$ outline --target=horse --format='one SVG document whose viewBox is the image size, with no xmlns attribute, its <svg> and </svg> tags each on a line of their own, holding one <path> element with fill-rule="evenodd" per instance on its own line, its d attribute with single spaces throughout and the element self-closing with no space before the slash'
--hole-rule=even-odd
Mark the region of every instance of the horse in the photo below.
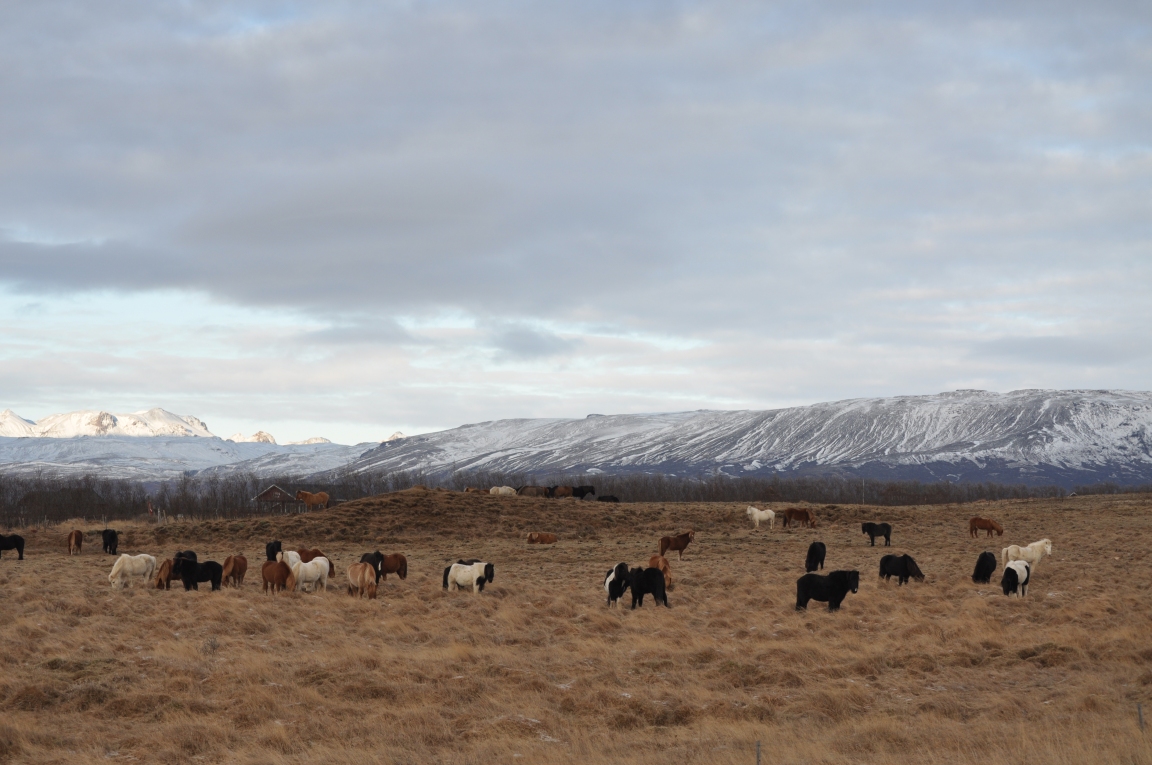
<svg viewBox="0 0 1152 765">
<path fill-rule="evenodd" d="M 173 560 L 172 574 L 176 577 L 180 578 L 186 591 L 198 590 L 198 582 L 211 582 L 211 592 L 220 590 L 223 577 L 223 567 L 219 563 L 212 561 L 207 561 L 200 563 L 186 557 L 178 557 Z"/>
<path fill-rule="evenodd" d="M 643 606 L 643 599 L 645 594 L 651 594 L 657 605 L 662 603 L 665 607 L 670 608 L 666 591 L 664 575 L 659 569 L 650 567 L 646 568 L 636 567 L 630 571 L 630 585 L 632 592 L 632 611 L 638 606 Z"/>
<path fill-rule="evenodd" d="M 614 495 L 602 495 L 597 497 L 598 502 L 614 503 L 618 503 L 621 501 Z"/>
<path fill-rule="evenodd" d="M 146 582 L 151 580 L 156 569 L 156 560 L 153 556 L 145 554 L 134 555 L 122 554 L 115 563 L 109 576 L 110 585 L 115 589 L 123 588 L 130 577 L 139 576 Z"/>
<path fill-rule="evenodd" d="M 658 543 L 660 556 L 664 556 L 666 552 L 670 550 L 677 551 L 681 561 L 682 559 L 682 553 L 689 543 L 694 540 L 694 530 L 690 530 L 675 536 L 666 536 L 661 538 Z"/>
<path fill-rule="evenodd" d="M 604 585 L 607 596 L 607 605 L 610 607 L 614 605 L 619 605 L 619 600 L 630 585 L 629 567 L 626 563 L 621 562 L 607 572 L 605 576 Z"/>
<path fill-rule="evenodd" d="M 488 494 L 490 490 L 486 490 L 481 488 L 470 487 L 466 487 L 463 493 L 470 494 Z"/>
<path fill-rule="evenodd" d="M 1045 555 L 1052 555 L 1052 541 L 1046 538 L 1022 547 L 1014 544 L 1002 549 L 1003 560 L 1005 564 L 1018 560 L 1022 560 L 1030 564 L 1030 569 L 1034 569 Z"/>
<path fill-rule="evenodd" d="M 349 595 L 363 598 L 376 599 L 377 595 L 377 585 L 376 572 L 372 565 L 364 562 L 351 564 L 346 572 L 349 583 L 347 589 Z"/>
<path fill-rule="evenodd" d="M 885 540 L 885 546 L 890 546 L 890 540 L 892 528 L 890 524 L 886 523 L 878 523 L 867 522 L 862 524 L 862 533 L 870 537 L 870 546 L 874 546 L 876 537 L 883 536 Z"/>
<path fill-rule="evenodd" d="M 408 569 L 406 557 L 398 553 L 383 556 L 380 569 L 381 578 L 385 579 L 389 573 L 395 573 L 402 580 L 406 580 Z"/>
<path fill-rule="evenodd" d="M 175 577 L 172 572 L 174 565 L 174 560 L 170 558 L 163 561 L 159 566 L 156 574 L 155 583 L 155 588 L 167 590 L 170 589 L 170 583 Z"/>
<path fill-rule="evenodd" d="M 376 582 L 379 582 L 381 575 L 381 568 L 385 556 L 378 550 L 372 553 L 367 553 L 363 554 L 359 562 L 370 565 L 375 571 Z"/>
<path fill-rule="evenodd" d="M 295 551 L 288 550 L 277 553 L 277 561 L 285 562 L 290 568 L 294 568 L 296 564 L 302 562 L 300 554 Z"/>
<path fill-rule="evenodd" d="M 595 487 L 590 485 L 584 485 L 572 487 L 573 491 L 573 496 L 578 499 L 583 499 L 589 495 L 595 496 L 596 494 Z"/>
<path fill-rule="evenodd" d="M 307 585 L 312 585 L 312 591 L 322 592 L 326 590 L 327 580 L 334 568 L 329 560 L 324 557 L 316 557 L 309 561 L 300 561 L 292 567 L 292 572 L 296 580 L 297 589 L 303 590 Z"/>
<path fill-rule="evenodd" d="M 548 488 L 548 492 L 547 496 L 551 498 L 565 498 L 574 496 L 574 490 L 572 486 L 554 486 Z"/>
<path fill-rule="evenodd" d="M 816 571 L 818 568 L 823 570 L 826 554 L 826 545 L 822 542 L 816 541 L 810 544 L 806 557 L 805 564 L 805 571 L 809 573 Z"/>
<path fill-rule="evenodd" d="M 527 544 L 554 544 L 559 540 L 555 534 L 544 532 L 531 532 L 527 534 Z"/>
<path fill-rule="evenodd" d="M 455 591 L 462 587 L 471 587 L 475 595 L 483 591 L 485 583 L 491 583 L 494 579 L 494 564 L 474 559 L 470 561 L 459 561 L 444 569 L 443 588 L 451 591 Z"/>
<path fill-rule="evenodd" d="M 277 560 L 277 554 L 282 551 L 282 545 L 279 539 L 266 543 L 266 553 L 267 561 L 274 562 Z"/>
<path fill-rule="evenodd" d="M 1006 565 L 1003 574 L 1001 584 L 1004 595 L 1009 597 L 1014 593 L 1020 598 L 1025 598 L 1030 578 L 1031 568 L 1028 563 L 1022 560 L 1014 560 Z"/>
<path fill-rule="evenodd" d="M 23 537 L 14 534 L 9 536 L 0 535 L 0 557 L 2 557 L 2 551 L 15 549 L 18 553 L 18 560 L 24 560 L 24 551 L 25 541 Z"/>
<path fill-rule="evenodd" d="M 880 562 L 879 577 L 888 582 L 893 575 L 897 577 L 899 586 L 908 582 L 911 577 L 920 582 L 924 582 L 924 575 L 910 555 L 906 554 L 902 556 L 890 555 L 883 556 Z"/>
<path fill-rule="evenodd" d="M 993 552 L 984 551 L 978 558 L 972 578 L 973 583 L 980 584 L 986 584 L 990 582 L 990 579 L 997 566 L 997 559 Z"/>
<path fill-rule="evenodd" d="M 326 492 L 319 492 L 314 494 L 303 490 L 298 490 L 295 495 L 295 499 L 304 503 L 306 510 L 310 512 L 314 506 L 319 505 L 324 509 L 328 508 L 329 496 Z"/>
<path fill-rule="evenodd" d="M 782 526 L 787 527 L 793 523 L 797 523 L 803 526 L 816 527 L 815 518 L 811 510 L 804 508 L 788 508 L 783 511 L 784 516 Z"/>
<path fill-rule="evenodd" d="M 666 589 L 671 589 L 672 581 L 670 565 L 665 557 L 661 555 L 652 555 L 648 563 L 648 568 L 655 568 L 661 571 L 664 577 Z"/>
<path fill-rule="evenodd" d="M 118 531 L 105 528 L 102 532 L 103 551 L 107 554 L 116 555 L 118 547 Z"/>
<path fill-rule="evenodd" d="M 278 590 L 296 590 L 296 581 L 289 566 L 282 561 L 268 561 L 263 563 L 262 568 L 263 592 L 275 594 Z"/>
<path fill-rule="evenodd" d="M 336 570 L 330 559 L 317 549 L 302 549 L 297 550 L 301 561 L 306 563 L 321 557 L 328 559 L 330 568 L 328 576 L 332 577 L 336 576 Z"/>
<path fill-rule="evenodd" d="M 78 530 L 74 530 L 69 533 L 67 540 L 69 556 L 76 555 L 80 555 L 83 541 L 83 533 Z"/>
<path fill-rule="evenodd" d="M 758 529 L 761 521 L 767 521 L 770 529 L 774 527 L 775 512 L 770 509 L 761 510 L 753 506 L 749 506 L 746 512 L 749 518 L 754 523 L 754 528 Z"/>
<path fill-rule="evenodd" d="M 987 530 L 987 537 L 991 537 L 994 530 L 998 536 L 1003 536 L 1003 527 L 994 520 L 978 517 L 972 517 L 969 522 L 969 528 L 970 536 L 974 538 L 978 537 L 978 530 Z"/>
<path fill-rule="evenodd" d="M 548 497 L 548 490 L 546 487 L 530 486 L 523 486 L 516 489 L 516 495 L 520 496 L 537 497 Z"/>
<path fill-rule="evenodd" d="M 827 602 L 829 611 L 837 611 L 848 592 L 857 593 L 859 586 L 859 571 L 836 570 L 825 576 L 813 573 L 806 574 L 797 580 L 797 595 L 796 610 L 806 610 L 808 602 L 812 600 Z"/>
<path fill-rule="evenodd" d="M 240 555 L 227 557 L 223 565 L 223 581 L 230 584 L 235 587 L 242 586 L 247 567 L 247 561 L 245 557 Z"/>
<path fill-rule="evenodd" d="M 489 493 L 492 495 L 511 496 L 517 493 L 515 488 L 507 486 L 494 487 L 490 489 Z"/>
</svg>

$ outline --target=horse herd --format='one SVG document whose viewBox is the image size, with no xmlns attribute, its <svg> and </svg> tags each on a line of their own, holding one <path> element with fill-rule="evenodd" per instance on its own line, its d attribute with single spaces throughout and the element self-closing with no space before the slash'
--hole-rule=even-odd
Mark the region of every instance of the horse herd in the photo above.
<svg viewBox="0 0 1152 765">
<path fill-rule="evenodd" d="M 504 486 L 495 486 L 488 489 L 477 487 L 466 487 L 463 493 L 552 498 L 572 498 L 580 500 L 592 497 L 601 502 L 618 503 L 619 499 L 612 495 L 597 496 L 594 486 L 587 485 L 581 486 L 529 486 L 516 487 Z"/>
<path fill-rule="evenodd" d="M 241 587 L 247 572 L 247 559 L 241 555 L 228 556 L 222 564 L 210 560 L 201 562 L 194 551 L 184 550 L 158 564 L 154 556 L 120 554 L 108 578 L 113 589 L 124 588 L 133 578 L 167 591 L 173 580 L 179 580 L 186 590 L 198 590 L 199 583 L 209 583 L 213 592 L 225 585 Z M 622 561 L 606 572 L 603 583 L 609 607 L 617 606 L 626 591 L 632 590 L 631 608 L 642 607 L 645 594 L 670 609 L 667 592 L 672 586 L 672 572 L 666 554 L 675 551 L 681 561 L 685 550 L 695 537 L 694 529 L 660 539 L 647 565 L 631 568 Z M 330 558 L 317 549 L 285 550 L 278 539 L 265 545 L 266 560 L 261 567 L 262 592 L 301 591 L 323 592 L 337 571 Z M 811 600 L 828 603 L 829 611 L 838 610 L 848 593 L 858 593 L 859 571 L 837 570 L 821 576 L 829 549 L 823 541 L 811 542 L 804 561 L 805 574 L 797 580 L 796 610 L 805 610 Z M 378 551 L 363 554 L 360 560 L 346 569 L 348 595 L 376 599 L 380 581 L 392 573 L 405 580 L 408 572 L 407 559 L 401 553 L 386 555 Z M 1004 569 L 1000 585 L 1006 596 L 1025 597 L 1035 569 L 1044 556 L 1053 554 L 1051 540 L 1043 539 L 1026 546 L 1011 545 L 1001 550 Z M 471 589 L 477 595 L 494 580 L 495 564 L 478 559 L 461 559 L 444 569 L 442 583 L 445 590 Z M 899 587 L 913 579 L 923 583 L 925 576 L 911 555 L 884 555 L 879 562 L 879 577 L 887 581 L 895 576 Z M 998 563 L 997 555 L 987 551 L 981 553 L 971 578 L 975 584 L 989 583 Z M 890 523 L 863 522 L 861 530 L 873 547 L 879 537 L 890 547 L 893 529 Z M 785 526 L 796 523 L 813 529 L 817 524 L 814 513 L 808 508 L 789 508 L 781 512 Z M 969 520 L 969 534 L 975 538 L 982 529 L 1003 536 L 1003 527 L 994 520 L 976 517 Z M 553 492 L 545 496 L 584 496 L 595 493 L 593 487 L 520 487 Z M 746 511 L 755 529 L 765 520 L 772 529 L 776 512 L 749 506 Z M 21 561 L 24 557 L 24 539 L 18 535 L 0 536 L 0 551 L 16 550 Z M 104 553 L 116 556 L 120 533 L 107 528 L 101 532 Z M 68 555 L 79 555 L 82 549 L 83 533 L 76 529 L 67 535 Z M 529 532 L 526 538 L 527 544 L 554 544 L 559 540 L 554 533 Z M 520 490 L 510 487 L 493 487 L 491 493 L 506 489 L 519 494 Z M 574 492 L 556 494 L 557 488 Z"/>
</svg>

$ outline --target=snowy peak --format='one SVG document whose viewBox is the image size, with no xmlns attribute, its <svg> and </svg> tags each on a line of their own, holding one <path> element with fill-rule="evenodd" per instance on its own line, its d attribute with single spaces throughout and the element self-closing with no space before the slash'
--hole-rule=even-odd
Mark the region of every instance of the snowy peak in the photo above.
<svg viewBox="0 0 1152 765">
<path fill-rule="evenodd" d="M 332 443 L 329 439 L 321 437 L 313 437 L 305 440 L 288 442 L 286 445 L 303 445 L 324 444 L 328 444 Z"/>
<path fill-rule="evenodd" d="M 191 416 L 183 417 L 159 408 L 154 408 L 146 411 L 124 414 L 115 414 L 104 411 L 84 410 L 47 416 L 35 422 L 20 417 L 7 408 L 0 415 L 0 436 L 8 437 L 71 438 L 82 436 L 182 436 L 210 438 L 214 437 L 201 420 Z"/>
<path fill-rule="evenodd" d="M 233 434 L 228 440 L 238 443 L 258 443 L 277 444 L 275 438 L 270 434 L 261 430 L 249 436 L 239 433 Z"/>
</svg>

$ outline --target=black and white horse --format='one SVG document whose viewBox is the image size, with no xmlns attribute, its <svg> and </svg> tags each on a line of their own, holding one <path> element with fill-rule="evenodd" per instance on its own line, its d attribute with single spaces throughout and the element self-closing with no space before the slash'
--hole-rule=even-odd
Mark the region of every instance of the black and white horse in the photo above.
<svg viewBox="0 0 1152 765">
<path fill-rule="evenodd" d="M 475 595 L 482 592 L 486 583 L 491 583 L 494 579 L 494 564 L 474 559 L 466 561 L 461 560 L 445 569 L 443 579 L 443 588 L 451 591 L 455 591 L 463 587 L 471 587 Z"/>
<path fill-rule="evenodd" d="M 630 585 L 632 592 L 632 607 L 633 611 L 639 604 L 642 608 L 644 594 L 651 594 L 657 605 L 661 603 L 666 607 L 670 608 L 666 592 L 664 574 L 660 569 L 652 567 L 646 568 L 637 567 L 630 570 Z"/>
<path fill-rule="evenodd" d="M 1008 563 L 1005 567 L 1001 584 L 1005 597 L 1014 594 L 1021 598 L 1025 598 L 1030 578 L 1031 567 L 1027 562 L 1016 560 Z"/>
<path fill-rule="evenodd" d="M 103 551 L 107 554 L 116 555 L 118 546 L 118 531 L 105 528 L 102 532 Z"/>
<path fill-rule="evenodd" d="M 836 570 L 825 576 L 812 573 L 800 577 L 797 581 L 797 595 L 796 610 L 805 610 L 809 601 L 814 600 L 828 603 L 829 611 L 835 611 L 839 609 L 842 602 L 849 592 L 857 593 L 859 586 L 859 571 Z"/>
<path fill-rule="evenodd" d="M 878 523 L 867 522 L 862 524 L 862 533 L 870 537 L 870 545 L 874 547 L 876 537 L 883 536 L 885 540 L 885 546 L 890 546 L 890 540 L 892 529 L 891 525 L 887 523 Z"/>
<path fill-rule="evenodd" d="M 914 560 L 910 555 L 906 554 L 902 556 L 890 555 L 883 556 L 880 562 L 879 576 L 887 581 L 894 576 L 898 578 L 898 585 L 902 585 L 908 582 L 911 577 L 921 582 L 926 578 Z"/>
<path fill-rule="evenodd" d="M 24 560 L 24 551 L 25 541 L 23 537 L 14 534 L 9 536 L 0 535 L 0 551 L 9 550 L 16 550 L 18 553 L 18 560 Z"/>
<path fill-rule="evenodd" d="M 805 566 L 805 571 L 811 573 L 818 569 L 823 569 L 826 555 L 826 546 L 823 542 L 815 541 L 809 546 L 806 557 Z"/>
<path fill-rule="evenodd" d="M 626 563 L 622 562 L 607 571 L 604 581 L 604 586 L 607 596 L 607 606 L 619 605 L 619 600 L 630 585 L 630 570 Z"/>
<path fill-rule="evenodd" d="M 988 584 L 997 566 L 997 559 L 994 553 L 985 550 L 978 558 L 972 578 L 973 583 L 980 584 Z"/>
</svg>

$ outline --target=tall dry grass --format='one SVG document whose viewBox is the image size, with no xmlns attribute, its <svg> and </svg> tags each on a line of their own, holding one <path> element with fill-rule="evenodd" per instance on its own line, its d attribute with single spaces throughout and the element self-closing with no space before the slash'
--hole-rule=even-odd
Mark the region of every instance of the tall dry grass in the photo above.
<svg viewBox="0 0 1152 765">
<path fill-rule="evenodd" d="M 1004 538 L 971 540 L 966 525 L 974 507 L 818 508 L 821 526 L 813 530 L 751 530 L 740 504 L 620 505 L 406 492 L 307 516 L 124 529 L 121 551 L 166 556 L 185 546 L 217 561 L 240 551 L 250 558 L 249 580 L 239 592 L 111 590 L 106 579 L 113 560 L 87 544 L 81 557 L 66 556 L 67 526 L 30 534 L 26 561 L 0 559 L 0 759 L 16 762 L 463 763 L 751 763 L 759 739 L 766 763 L 950 763 L 1022 760 L 1050 763 L 1152 763 L 1152 748 L 1136 726 L 1135 704 L 1152 696 L 1152 648 L 1148 496 L 993 503 L 977 507 L 1006 525 Z M 325 594 L 260 595 L 258 578 L 264 540 L 319 546 L 343 569 L 371 549 L 405 553 L 412 572 L 406 582 L 389 579 L 377 602 L 348 599 L 339 580 Z M 681 562 L 673 559 L 672 609 L 607 610 L 601 584 L 604 571 L 618 561 L 646 562 L 659 536 L 692 525 L 699 533 Z M 1056 554 L 1039 565 L 1029 599 L 1018 601 L 968 579 L 979 551 L 1051 537 Z M 828 567 L 861 569 L 862 588 L 834 615 L 815 602 L 807 613 L 794 612 L 794 584 L 810 541 L 828 544 Z M 479 596 L 441 591 L 442 566 L 464 554 L 496 562 L 496 581 Z M 877 560 L 887 552 L 914 554 L 929 580 L 900 587 L 876 579 Z M 862 519 L 893 522 L 893 548 L 870 548 L 858 528 Z M 524 530 L 557 531 L 563 538 L 555 547 L 525 546 Z"/>
</svg>

